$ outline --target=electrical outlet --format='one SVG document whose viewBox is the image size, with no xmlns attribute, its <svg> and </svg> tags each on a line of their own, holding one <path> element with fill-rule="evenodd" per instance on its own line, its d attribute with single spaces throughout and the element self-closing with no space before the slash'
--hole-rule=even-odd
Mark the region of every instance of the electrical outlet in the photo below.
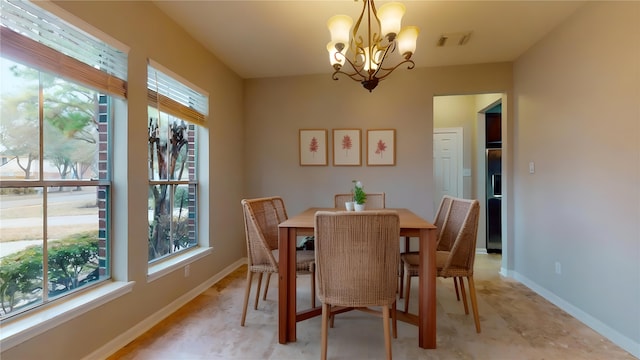
<svg viewBox="0 0 640 360">
<path fill-rule="evenodd" d="M 560 262 L 555 262 L 555 273 L 559 275 L 562 273 L 561 264 Z"/>
<path fill-rule="evenodd" d="M 529 164 L 529 172 L 530 174 L 534 174 L 535 172 L 535 165 L 534 161 L 530 161 Z"/>
<path fill-rule="evenodd" d="M 190 273 L 190 265 L 186 265 L 184 268 L 184 277 L 189 277 Z"/>
</svg>

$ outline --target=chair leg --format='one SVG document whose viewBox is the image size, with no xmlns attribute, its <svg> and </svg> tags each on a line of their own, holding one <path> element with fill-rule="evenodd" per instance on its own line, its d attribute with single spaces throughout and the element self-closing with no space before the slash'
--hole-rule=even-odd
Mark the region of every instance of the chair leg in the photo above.
<svg viewBox="0 0 640 360">
<path fill-rule="evenodd" d="M 397 339 L 397 313 L 396 315 L 397 308 L 396 303 L 395 301 L 392 305 L 391 309 L 391 313 L 393 337 L 395 339 Z"/>
<path fill-rule="evenodd" d="M 399 298 L 401 299 L 403 298 L 404 288 L 404 265 L 401 260 L 400 262 L 399 271 L 399 286 L 398 290 Z"/>
<path fill-rule="evenodd" d="M 315 271 L 311 273 L 311 307 L 314 308 L 316 307 L 316 297 L 315 278 Z"/>
<path fill-rule="evenodd" d="M 259 298 L 260 296 L 261 282 L 262 284 L 263 273 L 258 273 L 258 277 L 256 294 L 254 306 L 254 309 L 257 310 Z"/>
<path fill-rule="evenodd" d="M 463 277 L 459 277 L 458 280 L 458 284 L 460 284 L 460 296 L 462 296 L 462 302 L 464 305 L 464 313 L 468 315 L 469 315 L 469 305 L 467 305 L 467 293 L 464 289 L 464 279 Z"/>
<path fill-rule="evenodd" d="M 475 287 L 474 283 L 473 276 L 468 276 L 469 289 L 471 300 L 474 318 L 477 333 L 481 332 L 478 309 Z"/>
<path fill-rule="evenodd" d="M 409 271 L 406 271 L 409 269 L 405 269 L 404 274 L 405 272 L 405 288 L 404 309 L 404 313 L 408 313 L 409 302 L 411 285 L 411 277 Z"/>
<path fill-rule="evenodd" d="M 459 278 L 459 283 L 461 291 L 461 295 L 463 299 L 465 314 L 469 314 L 468 307 L 464 283 L 464 278 L 460 277 Z"/>
<path fill-rule="evenodd" d="M 247 279 L 245 292 L 243 310 L 241 321 L 241 326 L 244 326 L 246 317 L 247 310 L 251 284 L 253 275 L 253 272 L 252 272 L 248 270 L 247 273 Z"/>
<path fill-rule="evenodd" d="M 266 300 L 268 290 L 270 281 L 271 273 L 267 273 L 266 276 L 265 288 L 264 289 L 263 300 Z"/>
<path fill-rule="evenodd" d="M 399 273 L 400 271 L 399 288 L 399 298 L 403 298 L 404 288 L 404 265 L 402 261 L 400 263 L 400 268 Z M 410 237 L 406 236 L 408 237 L 405 237 L 405 245 L 404 250 L 405 254 L 410 252 Z"/>
<path fill-rule="evenodd" d="M 457 301 L 460 301 L 460 297 L 459 293 L 458 284 L 459 279 L 458 277 L 454 277 L 453 279 L 454 283 L 454 286 L 456 294 Z"/>
<path fill-rule="evenodd" d="M 385 342 L 386 354 L 387 354 L 386 358 L 389 360 L 393 359 L 392 358 L 391 344 L 390 325 L 389 326 L 390 319 L 390 310 L 388 306 L 384 306 L 382 307 L 383 315 L 383 325 Z"/>
<path fill-rule="evenodd" d="M 321 360 L 327 360 L 327 347 L 328 329 L 328 325 L 330 310 L 330 305 L 323 303 L 322 306 L 322 313 L 321 336 Z"/>
</svg>

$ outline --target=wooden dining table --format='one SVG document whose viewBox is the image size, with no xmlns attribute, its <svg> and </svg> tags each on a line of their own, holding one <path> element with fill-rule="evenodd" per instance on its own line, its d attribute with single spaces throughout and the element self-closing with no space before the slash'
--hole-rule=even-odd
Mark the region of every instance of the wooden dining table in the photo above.
<svg viewBox="0 0 640 360">
<path fill-rule="evenodd" d="M 418 329 L 418 344 L 420 348 L 436 349 L 436 227 L 408 209 L 388 209 L 384 210 L 394 210 L 398 212 L 400 223 L 400 237 L 419 237 L 419 303 L 417 315 L 398 311 L 396 319 L 416 325 Z M 297 312 L 296 295 L 296 248 L 298 236 L 313 235 L 315 213 L 320 210 L 329 211 L 340 211 L 344 209 L 326 208 L 309 208 L 301 213 L 294 216 L 279 224 L 279 255 L 278 323 L 279 343 L 283 344 L 296 341 L 296 330 L 297 322 L 321 315 L 321 307 L 312 308 Z"/>
</svg>

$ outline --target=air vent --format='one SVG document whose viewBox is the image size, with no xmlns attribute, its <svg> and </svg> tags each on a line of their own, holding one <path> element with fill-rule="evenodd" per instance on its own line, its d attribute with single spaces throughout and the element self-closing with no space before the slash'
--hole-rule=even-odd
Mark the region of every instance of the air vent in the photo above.
<svg viewBox="0 0 640 360">
<path fill-rule="evenodd" d="M 471 31 L 466 32 L 448 33 L 441 35 L 437 42 L 437 47 L 462 46 L 467 44 L 471 36 Z"/>
</svg>

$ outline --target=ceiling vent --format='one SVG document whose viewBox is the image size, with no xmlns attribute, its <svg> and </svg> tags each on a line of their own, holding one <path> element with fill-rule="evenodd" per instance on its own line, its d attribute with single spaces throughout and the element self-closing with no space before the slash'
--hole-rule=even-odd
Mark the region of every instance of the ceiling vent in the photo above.
<svg viewBox="0 0 640 360">
<path fill-rule="evenodd" d="M 446 33 L 441 35 L 437 42 L 437 46 L 439 47 L 462 46 L 466 44 L 469 40 L 471 36 L 471 32 Z"/>
</svg>

